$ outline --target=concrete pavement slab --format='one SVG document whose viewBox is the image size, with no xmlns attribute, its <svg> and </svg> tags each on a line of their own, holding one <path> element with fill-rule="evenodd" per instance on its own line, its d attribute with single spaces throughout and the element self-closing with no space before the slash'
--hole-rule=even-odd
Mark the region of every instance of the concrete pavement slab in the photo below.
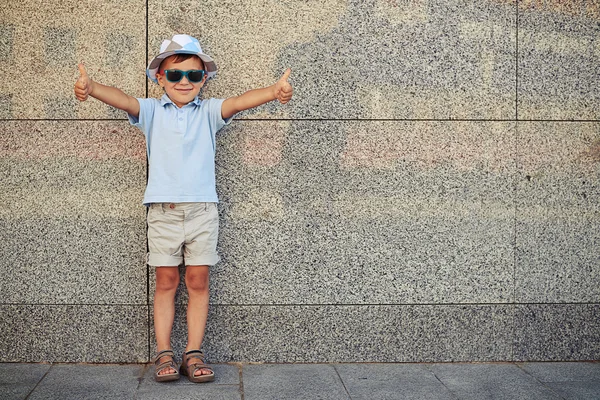
<svg viewBox="0 0 600 400">
<path fill-rule="evenodd" d="M 540 362 L 538 363 L 525 363 L 521 365 L 521 368 L 542 382 L 548 382 L 595 381 L 600 383 L 600 362 L 560 362 L 544 363 Z"/>
<path fill-rule="evenodd" d="M 0 363 L 0 398 L 7 400 L 25 399 L 28 395 L 35 387 L 49 370 L 51 366 L 48 364 L 27 364 L 5 363 Z"/>
<path fill-rule="evenodd" d="M 340 399 L 349 400 L 350 396 L 345 389 L 341 380 L 333 366 L 329 364 L 264 364 L 260 365 L 248 365 L 243 367 L 243 388 L 245 400 L 312 399 L 336 400 Z"/>
<path fill-rule="evenodd" d="M 548 387 L 513 364 L 432 364 L 429 368 L 446 387 L 455 394 L 458 398 L 468 400 L 496 399 L 517 400 L 521 399 L 526 400 L 534 399 L 557 400 L 562 398 Z"/>
<path fill-rule="evenodd" d="M 215 381 L 199 384 L 190 382 L 184 375 L 178 381 L 170 382 L 156 382 L 153 377 L 154 369 L 153 364 L 148 364 L 138 391 L 136 399 L 141 400 L 146 400 L 174 398 L 179 400 L 190 399 L 206 398 L 222 400 L 234 400 L 241 399 L 240 382 L 240 366 L 231 364 L 210 364 L 215 373 Z"/>
<path fill-rule="evenodd" d="M 137 390 L 144 366 L 136 364 L 132 365 L 106 365 L 67 364 L 63 365 L 53 365 L 44 378 L 27 399 L 38 400 L 90 399 L 105 399 L 109 400 L 120 399 L 133 399 Z"/>
<path fill-rule="evenodd" d="M 582 382 L 570 382 L 550 383 L 546 384 L 564 399 L 569 400 L 581 400 L 600 399 L 600 382 L 596 381 L 586 381 Z"/>
<path fill-rule="evenodd" d="M 380 400 L 403 399 L 457 399 L 454 395 L 446 388 L 424 364 L 338 364 L 334 366 L 338 372 L 346 389 L 353 400 L 363 399 L 367 400 L 376 399 Z"/>
<path fill-rule="evenodd" d="M 451 399 L 455 400 L 482 399 L 586 399 L 600 399 L 600 376 L 597 372 L 599 362 L 584 362 L 572 363 L 561 362 L 557 363 L 466 363 L 422 364 L 413 363 L 345 364 L 213 364 L 216 375 L 215 382 L 195 384 L 182 377 L 178 382 L 158 383 L 152 379 L 152 364 L 58 364 L 0 363 L 0 399 L 18 400 L 33 399 L 133 399 L 145 400 L 175 398 L 179 400 L 205 398 L 228 400 L 310 399 L 343 400 L 372 399 L 382 400 L 401 399 Z"/>
<path fill-rule="evenodd" d="M 141 387 L 137 393 L 136 400 L 162 400 L 166 399 L 189 400 L 205 399 L 218 400 L 241 400 L 241 395 L 239 385 L 220 385 L 212 383 L 192 384 L 188 385 L 163 383 L 162 385 Z"/>
<path fill-rule="evenodd" d="M 558 394 L 566 399 L 600 399 L 600 362 L 559 362 L 555 363 L 524 363 L 521 368 L 552 389 Z"/>
</svg>

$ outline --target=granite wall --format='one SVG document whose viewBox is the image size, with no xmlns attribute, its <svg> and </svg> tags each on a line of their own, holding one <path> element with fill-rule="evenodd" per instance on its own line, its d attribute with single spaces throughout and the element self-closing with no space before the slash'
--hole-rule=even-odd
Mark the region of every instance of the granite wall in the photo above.
<svg viewBox="0 0 600 400">
<path fill-rule="evenodd" d="M 145 79 L 144 68 L 164 38 L 178 32 L 196 35 L 221 68 L 216 79 L 209 83 L 203 96 L 227 97 L 273 83 L 289 65 L 296 96 L 287 106 L 269 104 L 241 115 L 218 135 L 217 162 L 221 223 L 219 250 L 223 261 L 211 270 L 211 308 L 204 348 L 210 361 L 320 362 L 554 360 L 600 360 L 600 118 L 600 4 L 595 0 L 167 0 L 71 1 L 25 0 L 0 4 L 0 169 L 1 179 L 0 224 L 0 361 L 145 362 L 154 352 L 151 309 L 155 272 L 145 265 L 145 210 L 141 203 L 146 177 L 144 137 L 126 121 L 125 114 L 94 100 L 79 104 L 72 93 L 78 62 L 84 61 L 92 79 L 119 87 L 135 97 L 160 96 L 159 88 Z M 185 289 L 178 294 L 174 346 L 180 352 L 185 342 Z"/>
</svg>

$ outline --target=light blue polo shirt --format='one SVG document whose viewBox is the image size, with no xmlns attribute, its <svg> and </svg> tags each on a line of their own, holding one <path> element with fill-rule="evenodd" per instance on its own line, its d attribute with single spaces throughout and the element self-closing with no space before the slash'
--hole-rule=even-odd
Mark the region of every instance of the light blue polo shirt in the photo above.
<svg viewBox="0 0 600 400">
<path fill-rule="evenodd" d="M 146 140 L 148 163 L 148 181 L 143 202 L 146 206 L 152 203 L 175 202 L 218 202 L 216 190 L 215 169 L 216 132 L 232 120 L 222 120 L 221 107 L 224 99 L 213 99 L 201 100 L 197 97 L 191 102 L 180 108 L 175 105 L 165 93 L 160 100 L 152 98 L 138 98 L 140 109 L 139 117 L 128 116 L 131 124 L 137 127 L 144 133 Z"/>
</svg>

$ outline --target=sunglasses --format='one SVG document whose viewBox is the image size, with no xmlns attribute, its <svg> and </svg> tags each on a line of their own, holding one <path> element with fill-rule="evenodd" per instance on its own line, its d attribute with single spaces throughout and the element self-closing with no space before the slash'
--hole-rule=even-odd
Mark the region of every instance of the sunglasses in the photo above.
<svg viewBox="0 0 600 400">
<path fill-rule="evenodd" d="M 185 71 L 174 69 L 165 70 L 165 76 L 168 81 L 174 83 L 180 82 L 184 78 L 182 77 L 187 77 L 188 81 L 192 83 L 197 83 L 201 82 L 205 74 L 205 70 L 191 70 Z"/>
</svg>

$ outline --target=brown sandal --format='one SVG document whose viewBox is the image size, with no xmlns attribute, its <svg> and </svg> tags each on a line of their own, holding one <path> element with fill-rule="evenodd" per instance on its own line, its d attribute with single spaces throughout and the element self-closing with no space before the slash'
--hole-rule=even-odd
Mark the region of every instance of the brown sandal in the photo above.
<svg viewBox="0 0 600 400">
<path fill-rule="evenodd" d="M 157 354 L 154 360 L 155 367 L 154 376 L 155 381 L 162 382 L 178 380 L 181 377 L 174 359 L 174 353 L 171 349 L 161 351 Z M 165 374 L 159 375 L 159 371 L 160 372 L 170 367 L 175 371 L 175 373 Z M 160 363 L 160 359 L 164 357 L 169 357 L 169 360 Z"/>
<path fill-rule="evenodd" d="M 184 353 L 181 367 L 180 372 L 182 375 L 187 376 L 190 381 L 197 383 L 213 381 L 215 377 L 214 372 L 211 367 L 204 363 L 204 354 L 199 350 L 191 350 L 185 353 Z M 204 374 L 196 376 L 194 375 L 197 371 L 203 369 L 210 370 L 210 374 Z"/>
</svg>

